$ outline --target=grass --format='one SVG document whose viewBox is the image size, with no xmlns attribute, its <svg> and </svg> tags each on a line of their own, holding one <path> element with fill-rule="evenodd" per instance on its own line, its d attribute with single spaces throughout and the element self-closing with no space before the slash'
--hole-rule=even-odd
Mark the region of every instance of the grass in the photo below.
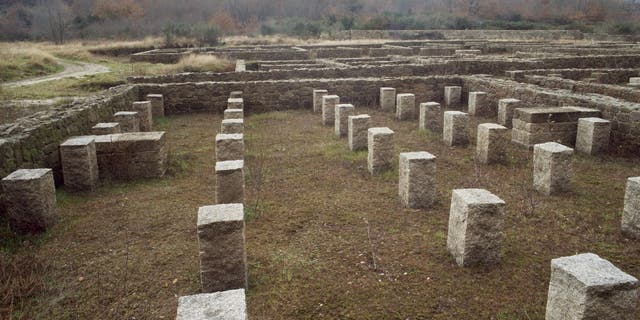
<svg viewBox="0 0 640 320">
<path fill-rule="evenodd" d="M 205 55 L 191 54 L 191 55 L 181 58 L 178 63 L 170 65 L 164 65 L 161 70 L 165 73 L 200 72 L 227 72 L 235 70 L 235 65 L 229 60 L 210 55 Z"/>
<path fill-rule="evenodd" d="M 259 209 L 246 208 L 246 234 L 249 268 L 248 310 L 252 319 L 543 319 L 551 259 L 581 252 L 595 252 L 633 276 L 640 276 L 640 247 L 620 235 L 619 226 L 626 177 L 640 175 L 640 160 L 606 156 L 602 158 L 577 156 L 575 162 L 574 192 L 560 196 L 547 197 L 529 194 L 532 168 L 530 152 L 513 146 L 508 149 L 511 161 L 504 165 L 474 167 L 473 147 L 444 147 L 439 134 L 418 132 L 416 122 L 400 122 L 377 110 L 359 108 L 358 112 L 371 114 L 371 126 L 389 126 L 395 133 L 395 153 L 426 150 L 437 156 L 437 203 L 428 211 L 401 208 L 397 194 L 397 168 L 378 177 L 368 174 L 365 152 L 350 153 L 345 139 L 335 138 L 333 128 L 320 125 L 319 116 L 305 111 L 271 112 L 246 118 L 247 177 L 245 202 L 250 206 L 260 197 Z M 155 123 L 167 131 L 172 158 L 171 173 L 164 178 L 131 182 L 104 182 L 95 193 L 78 195 L 58 192 L 60 222 L 43 237 L 16 239 L 4 253 L 5 270 L 14 279 L 23 279 L 0 292 L 13 298 L 13 308 L 4 299 L 0 309 L 12 309 L 13 319 L 52 318 L 153 319 L 175 317 L 177 296 L 199 293 L 197 240 L 195 230 L 197 207 L 213 204 L 214 160 L 213 137 L 219 129 L 220 116 L 207 114 L 193 114 L 163 118 Z M 493 268 L 458 268 L 446 250 L 449 202 L 452 188 L 487 188 L 507 202 L 503 263 Z M 531 197 L 536 206 L 532 213 L 528 211 Z M 14 287 L 25 288 L 24 294 L 16 291 Z M 487 119 L 474 119 L 474 125 Z"/>
<path fill-rule="evenodd" d="M 35 47 L 5 43 L 0 43 L 0 82 L 11 81 L 50 74 L 58 72 L 62 70 L 62 66 L 57 63 L 55 57 L 51 54 L 41 49 Z"/>
</svg>

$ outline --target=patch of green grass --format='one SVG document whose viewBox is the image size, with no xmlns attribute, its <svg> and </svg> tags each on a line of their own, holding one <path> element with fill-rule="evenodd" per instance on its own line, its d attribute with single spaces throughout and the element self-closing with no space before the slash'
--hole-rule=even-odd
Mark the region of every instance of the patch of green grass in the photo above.
<svg viewBox="0 0 640 320">
<path fill-rule="evenodd" d="M 2 55 L 3 60 L 0 64 L 0 81 L 12 81 L 57 73 L 63 70 L 63 66 L 57 63 L 54 59 L 48 58 L 42 58 L 25 55 L 6 57 Z"/>
<path fill-rule="evenodd" d="M 170 118 L 166 117 L 156 117 L 153 119 L 154 123 L 154 129 L 158 131 L 166 131 L 169 129 L 170 123 L 171 123 Z"/>
</svg>

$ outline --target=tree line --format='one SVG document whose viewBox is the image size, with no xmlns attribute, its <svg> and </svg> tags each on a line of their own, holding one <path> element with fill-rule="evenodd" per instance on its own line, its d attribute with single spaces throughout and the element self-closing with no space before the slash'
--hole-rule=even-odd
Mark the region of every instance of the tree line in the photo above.
<svg viewBox="0 0 640 320">
<path fill-rule="evenodd" d="M 223 34 L 268 34 L 281 33 L 305 37 L 312 37 L 347 29 L 447 29 L 498 28 L 512 29 L 569 28 L 592 32 L 603 32 L 629 34 L 639 32 L 638 22 L 640 15 L 640 0 L 314 0 L 140 0 L 4 0 L 0 5 L 0 40 L 49 40 L 60 43 L 70 38 L 88 39 L 97 38 L 131 38 L 163 34 L 167 37 L 190 36 L 198 34 L 205 38 Z"/>
</svg>

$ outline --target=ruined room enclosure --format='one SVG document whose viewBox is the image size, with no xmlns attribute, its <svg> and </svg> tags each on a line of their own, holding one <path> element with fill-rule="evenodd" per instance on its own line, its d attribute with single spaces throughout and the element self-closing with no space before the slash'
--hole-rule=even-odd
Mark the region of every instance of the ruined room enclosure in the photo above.
<svg viewBox="0 0 640 320">
<path fill-rule="evenodd" d="M 228 49 L 243 53 L 250 71 L 219 74 L 205 73 L 130 79 L 130 85 L 120 86 L 90 100 L 24 117 L 2 127 L 2 169 L 5 175 L 17 167 L 42 166 L 59 169 L 56 145 L 70 135 L 86 134 L 88 128 L 150 93 L 164 94 L 167 117 L 154 124 L 167 133 L 171 154 L 169 173 L 164 178 L 123 183 L 104 181 L 96 193 L 75 195 L 59 193 L 61 221 L 43 241 L 26 245 L 17 252 L 32 249 L 43 268 L 36 275 L 48 279 L 39 294 L 27 300 L 23 309 L 54 318 L 70 315 L 107 318 L 174 318 L 178 296 L 199 293 L 198 250 L 195 229 L 197 207 L 214 204 L 214 140 L 230 91 L 243 90 L 245 113 L 246 242 L 249 268 L 248 309 L 250 318 L 263 319 L 318 318 L 543 319 L 552 258 L 593 251 L 633 276 L 639 276 L 640 245 L 619 233 L 626 178 L 640 175 L 638 155 L 640 142 L 640 90 L 628 80 L 639 75 L 640 49 L 634 44 L 614 43 L 580 47 L 543 41 L 503 43 L 482 40 L 480 48 L 465 44 L 427 55 L 434 43 L 408 42 L 426 50 L 401 45 L 396 49 L 375 45 L 368 49 L 326 45 L 326 56 L 293 57 L 287 60 L 250 61 L 255 50 L 244 48 Z M 597 109 L 612 125 L 610 148 L 600 156 L 576 155 L 574 162 L 574 191 L 560 196 L 544 196 L 532 191 L 532 152 L 516 144 L 508 145 L 506 163 L 487 166 L 474 162 L 476 129 L 478 123 L 496 122 L 496 116 L 471 118 L 469 147 L 446 147 L 441 132 L 418 132 L 418 121 L 396 121 L 392 113 L 379 110 L 379 88 L 394 87 L 398 93 L 414 93 L 417 102 L 444 101 L 444 86 L 461 86 L 465 112 L 469 92 L 486 91 L 489 105 L 497 107 L 499 98 L 519 98 L 523 108 L 573 106 Z M 505 233 L 502 263 L 488 268 L 458 268 L 446 248 L 447 226 L 452 188 L 485 188 L 506 201 Z M 321 115 L 312 111 L 312 89 L 325 89 L 355 106 L 356 114 L 371 114 L 372 127 L 388 127 L 395 131 L 394 168 L 384 175 L 372 176 L 367 171 L 367 152 L 349 152 L 346 140 L 335 137 L 332 127 L 321 125 Z M 398 153 L 425 150 L 437 156 L 437 201 L 432 209 L 414 210 L 403 208 L 398 199 Z M 501 45 L 518 49 L 492 49 Z"/>
</svg>

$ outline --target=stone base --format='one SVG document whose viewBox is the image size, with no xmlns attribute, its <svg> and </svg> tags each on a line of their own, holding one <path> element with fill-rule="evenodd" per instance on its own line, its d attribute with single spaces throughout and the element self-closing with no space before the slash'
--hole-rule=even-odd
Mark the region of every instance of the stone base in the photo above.
<svg viewBox="0 0 640 320">
<path fill-rule="evenodd" d="M 65 188 L 74 191 L 93 191 L 97 185 L 99 175 L 95 139 L 91 137 L 70 138 L 60 145 L 60 155 L 64 181 Z"/>
<path fill-rule="evenodd" d="M 5 199 L 6 213 L 11 229 L 18 234 L 32 234 L 44 232 L 54 225 L 57 219 L 56 206 L 56 198 L 55 187 L 52 170 L 50 169 L 20 169 L 12 173 L 8 176 L 2 179 L 2 188 Z"/>
<path fill-rule="evenodd" d="M 220 292 L 199 294 L 188 296 L 179 297 L 178 304 L 177 315 L 176 320 L 248 320 L 246 305 L 245 289 L 239 289 Z"/>
<path fill-rule="evenodd" d="M 436 188 L 435 179 L 436 169 L 435 156 L 427 152 L 412 152 L 408 153 L 401 153 L 399 157 L 399 194 L 402 205 L 408 208 L 428 208 L 432 206 L 436 198 Z"/>
<path fill-rule="evenodd" d="M 632 177 L 627 180 L 624 202 L 624 208 L 621 221 L 621 225 L 622 233 L 629 238 L 640 239 L 640 177 Z"/>
<path fill-rule="evenodd" d="M 384 127 L 379 127 L 377 128 L 372 128 L 368 129 L 368 169 L 371 174 L 377 174 L 392 169 L 393 165 L 392 163 L 394 155 L 394 144 L 393 140 L 394 132 L 388 128 Z"/>
</svg>

